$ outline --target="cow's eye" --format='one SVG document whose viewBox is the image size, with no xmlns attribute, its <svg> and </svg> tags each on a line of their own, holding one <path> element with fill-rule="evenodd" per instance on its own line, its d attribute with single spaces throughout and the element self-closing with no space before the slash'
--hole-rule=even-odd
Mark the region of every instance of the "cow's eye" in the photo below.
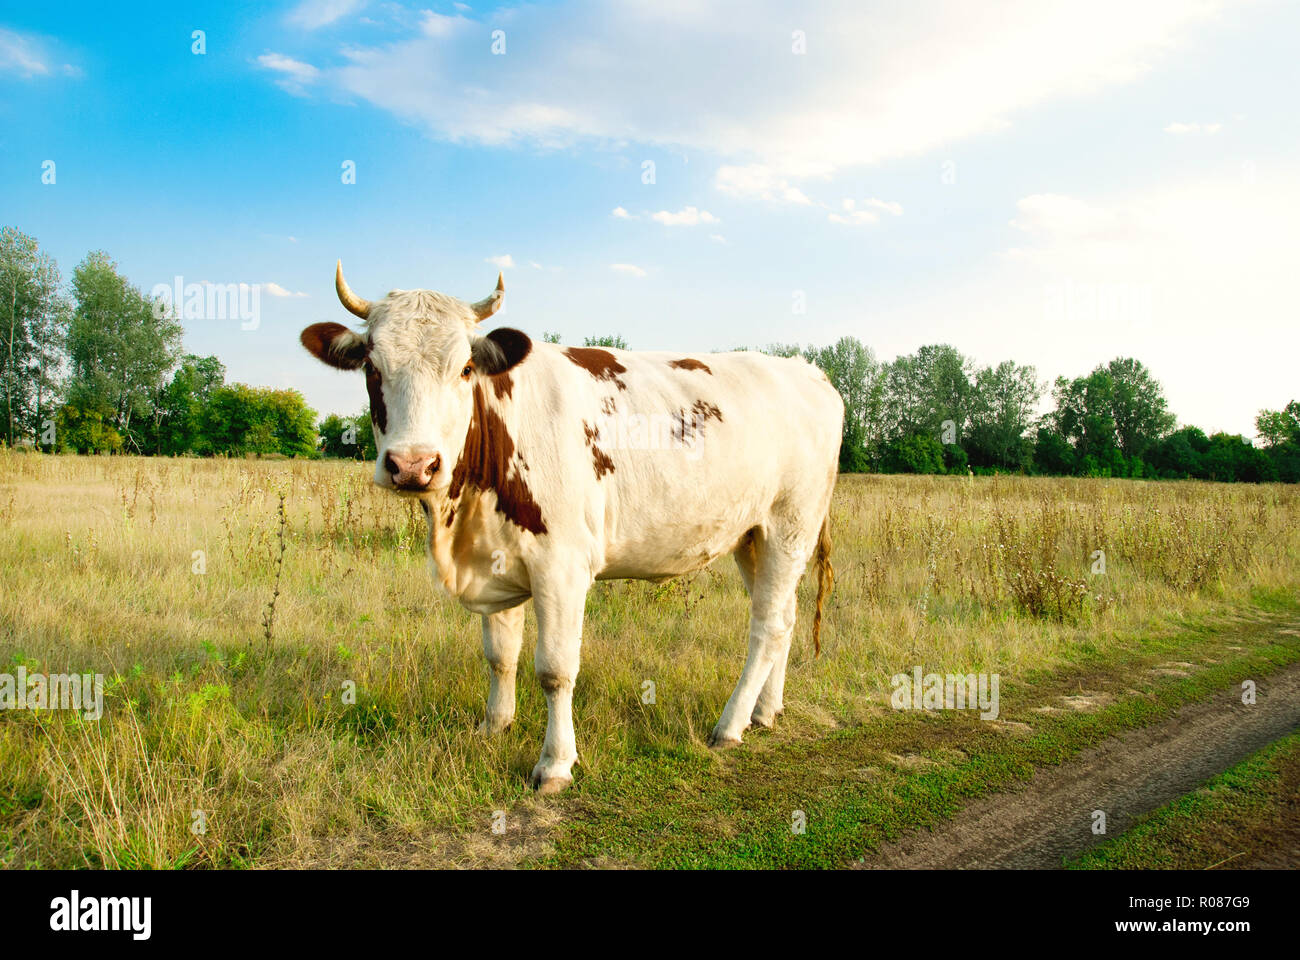
<svg viewBox="0 0 1300 960">
<path fill-rule="evenodd" d="M 473 368 L 472 364 L 467 364 L 461 372 L 462 379 L 468 380 L 473 372 Z"/>
</svg>

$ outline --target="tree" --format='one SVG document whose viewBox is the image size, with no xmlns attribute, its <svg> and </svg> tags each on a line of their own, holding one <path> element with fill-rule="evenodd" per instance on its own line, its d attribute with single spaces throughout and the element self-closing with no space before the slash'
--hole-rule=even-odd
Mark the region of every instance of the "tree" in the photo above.
<svg viewBox="0 0 1300 960">
<path fill-rule="evenodd" d="M 1209 447 L 1204 458 L 1206 478 L 1223 482 L 1241 481 L 1248 482 L 1267 482 L 1277 479 L 1276 469 L 1266 454 L 1249 443 L 1243 436 L 1217 433 L 1210 436 Z"/>
<path fill-rule="evenodd" d="M 212 453 L 238 456 L 248 454 L 281 454 L 287 456 L 313 457 L 317 455 L 317 441 L 315 429 L 315 412 L 308 407 L 299 391 L 289 389 L 279 390 L 236 383 L 220 387 L 212 392 L 203 412 L 201 434 L 203 443 Z"/>
<path fill-rule="evenodd" d="M 70 402 L 59 408 L 56 417 L 56 449 L 60 452 L 69 450 L 79 453 L 120 453 L 125 443 L 120 433 L 110 424 L 105 422 L 104 411 L 97 409 L 83 409 Z"/>
<path fill-rule="evenodd" d="M 357 429 L 357 443 L 360 450 L 360 458 L 364 460 L 374 460 L 377 456 L 377 447 L 374 435 L 372 417 L 368 406 L 353 419 Z"/>
<path fill-rule="evenodd" d="M 583 344 L 588 347 L 599 347 L 621 349 L 629 349 L 626 340 L 620 335 L 607 335 L 603 336 L 586 337 Z"/>
<path fill-rule="evenodd" d="M 159 391 L 153 403 L 153 428 L 150 449 L 163 455 L 177 455 L 187 453 L 207 453 L 201 432 L 204 407 L 214 391 L 224 384 L 225 368 L 215 356 L 201 357 L 188 353 L 182 359 L 170 382 Z"/>
<path fill-rule="evenodd" d="M 1300 482 L 1300 402 L 1292 400 L 1280 411 L 1261 410 L 1256 420 L 1257 431 L 1265 446 L 1264 452 L 1271 460 L 1278 478 L 1285 482 Z"/>
<path fill-rule="evenodd" d="M 1141 458 L 1157 442 L 1175 427 L 1175 418 L 1168 410 L 1162 387 L 1143 364 L 1133 358 L 1116 358 L 1105 367 L 1111 381 L 1110 403 L 1112 415 L 1116 428 L 1118 444 L 1125 456 Z"/>
<path fill-rule="evenodd" d="M 1173 432 L 1161 439 L 1151 451 L 1150 460 L 1158 476 L 1172 479 L 1203 478 L 1207 477 L 1205 457 L 1210 447 L 1210 440 L 1199 428 L 1188 426 Z"/>
<path fill-rule="evenodd" d="M 1049 475 L 1069 475 L 1074 473 L 1076 461 L 1074 448 L 1066 438 L 1050 424 L 1043 424 L 1037 428 L 1033 451 L 1033 464 L 1037 473 Z"/>
<path fill-rule="evenodd" d="M 977 372 L 975 379 L 966 449 L 972 463 L 978 466 L 1015 470 L 1025 469 L 1033 457 L 1033 443 L 1025 436 L 1032 424 L 1034 410 L 1043 392 L 1032 366 L 1017 366 L 1013 361 L 1004 361 L 996 367 L 985 367 Z"/>
<path fill-rule="evenodd" d="M 10 447 L 19 439 L 39 439 L 47 411 L 53 404 L 57 387 L 59 360 L 68 321 L 68 303 L 59 291 L 61 280 L 57 265 L 48 255 L 40 251 L 37 241 L 13 227 L 0 228 L 0 401 L 3 405 L 3 438 Z"/>
<path fill-rule="evenodd" d="M 951 421 L 955 442 L 961 443 L 965 436 L 975 389 L 970 378 L 971 362 L 952 346 L 943 344 L 922 346 L 915 355 L 898 357 L 887 369 L 884 376 L 883 397 L 884 437 L 897 440 L 923 432 L 939 438 L 945 431 L 945 423 Z"/>
<path fill-rule="evenodd" d="M 140 444 L 132 434 L 132 422 L 150 413 L 154 397 L 162 387 L 166 373 L 174 366 L 180 348 L 181 326 L 172 313 L 158 309 L 119 273 L 116 265 L 103 251 L 91 252 L 74 271 L 73 286 L 76 305 L 68 328 L 67 345 L 72 369 L 67 398 L 76 408 L 97 414 L 139 450 Z"/>
<path fill-rule="evenodd" d="M 1287 443 L 1300 445 L 1300 402 L 1293 400 L 1280 411 L 1261 410 L 1256 419 L 1256 429 L 1266 447 L 1280 446 Z"/>
<path fill-rule="evenodd" d="M 1072 379 L 1058 378 L 1053 392 L 1057 407 L 1050 419 L 1056 430 L 1074 445 L 1079 472 L 1094 476 L 1119 476 L 1142 475 L 1144 458 L 1175 425 L 1175 418 L 1168 411 L 1161 387 L 1143 364 L 1131 358 L 1118 358 L 1105 365 L 1099 365 L 1088 376 Z"/>
<path fill-rule="evenodd" d="M 1088 376 L 1071 380 L 1058 376 L 1053 393 L 1056 403 L 1056 408 L 1051 418 L 1056 431 L 1070 442 L 1080 465 L 1110 460 L 1112 451 L 1118 452 L 1116 436 L 1117 432 L 1111 405 L 1112 382 L 1109 373 L 1100 367 Z"/>
<path fill-rule="evenodd" d="M 886 442 L 882 454 L 882 466 L 886 472 L 941 474 L 945 472 L 944 463 L 944 447 L 936 435 L 928 433 L 916 433 L 908 436 L 894 438 Z"/>
<path fill-rule="evenodd" d="M 879 443 L 880 411 L 884 385 L 880 367 L 870 349 L 853 337 L 843 337 L 835 345 L 822 348 L 807 348 L 806 357 L 823 371 L 840 395 L 845 407 L 840 456 L 840 469 L 845 472 L 861 472 L 868 468 L 870 453 Z"/>
</svg>

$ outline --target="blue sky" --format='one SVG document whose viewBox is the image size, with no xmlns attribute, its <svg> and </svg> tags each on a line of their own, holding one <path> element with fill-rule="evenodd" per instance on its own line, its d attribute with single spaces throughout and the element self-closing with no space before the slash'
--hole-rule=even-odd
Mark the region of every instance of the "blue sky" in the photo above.
<svg viewBox="0 0 1300 960">
<path fill-rule="evenodd" d="M 171 4 L 12 4 L 0 17 L 0 219 L 37 237 L 67 275 L 89 249 L 105 248 L 140 288 L 185 281 L 262 285 L 257 329 L 214 317 L 186 322 L 186 350 L 220 355 L 233 380 L 299 388 L 319 412 L 356 412 L 366 403 L 362 380 L 323 368 L 296 345 L 300 328 L 322 319 L 347 320 L 332 293 L 333 262 L 341 256 L 352 288 L 371 299 L 393 288 L 426 287 L 477 300 L 505 263 L 507 324 L 572 340 L 617 331 L 636 348 L 696 351 L 779 342 L 825 343 L 851 333 L 886 361 L 930 342 L 950 342 L 982 364 L 1008 359 L 1035 365 L 1042 379 L 1081 374 L 1119 354 L 1137 356 L 1156 372 L 1180 421 L 1252 435 L 1255 411 L 1300 397 L 1295 270 L 1300 213 L 1297 6 L 1280 2 L 904 3 L 569 3 L 411 6 L 354 0 L 278 4 L 214 3 L 200 13 Z M 342 183 L 343 162 L 355 163 L 355 183 Z M 42 183 L 45 161 L 54 161 L 55 183 Z"/>
</svg>

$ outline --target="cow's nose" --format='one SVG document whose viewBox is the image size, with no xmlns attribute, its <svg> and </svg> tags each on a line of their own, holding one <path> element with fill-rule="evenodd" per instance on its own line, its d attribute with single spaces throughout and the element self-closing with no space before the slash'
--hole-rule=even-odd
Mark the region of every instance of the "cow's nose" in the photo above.
<svg viewBox="0 0 1300 960">
<path fill-rule="evenodd" d="M 384 457 L 384 466 L 391 475 L 394 487 L 401 490 L 423 491 L 429 487 L 440 466 L 440 455 L 422 452 L 412 453 L 396 453 L 390 450 Z"/>
</svg>

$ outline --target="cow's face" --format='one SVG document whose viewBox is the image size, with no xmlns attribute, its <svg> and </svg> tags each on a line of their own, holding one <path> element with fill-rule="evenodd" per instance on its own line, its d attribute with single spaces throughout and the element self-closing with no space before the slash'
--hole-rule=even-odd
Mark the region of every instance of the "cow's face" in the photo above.
<svg viewBox="0 0 1300 960">
<path fill-rule="evenodd" d="M 412 493 L 445 493 L 468 431 L 473 411 L 475 385 L 483 377 L 501 373 L 523 360 L 532 343 L 522 332 L 500 328 L 484 337 L 477 332 L 477 324 L 498 311 L 504 294 L 502 278 L 491 296 L 473 304 L 426 290 L 393 291 L 380 301 L 368 302 L 352 294 L 338 266 L 335 283 L 342 304 L 366 323 L 361 334 L 337 323 L 316 323 L 301 332 L 303 346 L 325 363 L 343 370 L 364 370 L 377 449 L 374 480 L 380 486 Z"/>
</svg>

